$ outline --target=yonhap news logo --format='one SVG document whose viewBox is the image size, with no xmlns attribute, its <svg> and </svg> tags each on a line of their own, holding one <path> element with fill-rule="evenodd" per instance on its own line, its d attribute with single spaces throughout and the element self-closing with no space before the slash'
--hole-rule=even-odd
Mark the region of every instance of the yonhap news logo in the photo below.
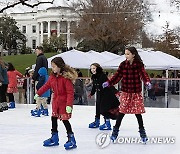
<svg viewBox="0 0 180 154">
<path fill-rule="evenodd" d="M 108 133 L 101 133 L 96 136 L 96 140 L 95 140 L 97 145 L 101 148 L 103 148 L 107 147 L 110 143 L 111 142 L 110 137 Z"/>
<path fill-rule="evenodd" d="M 144 143 L 140 137 L 118 137 L 115 142 L 110 141 L 112 140 L 110 138 L 110 134 L 106 133 L 101 133 L 96 136 L 96 140 L 95 141 L 97 145 L 101 148 L 105 148 L 110 145 L 111 142 L 114 144 L 142 144 Z M 176 139 L 174 138 L 176 137 L 170 136 L 159 136 L 155 137 L 148 137 L 148 141 L 147 139 L 146 144 L 175 144 Z"/>
</svg>

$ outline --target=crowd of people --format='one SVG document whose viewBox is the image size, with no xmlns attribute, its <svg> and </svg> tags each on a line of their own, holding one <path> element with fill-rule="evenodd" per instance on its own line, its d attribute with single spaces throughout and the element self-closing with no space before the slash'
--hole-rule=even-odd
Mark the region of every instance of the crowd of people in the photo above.
<svg viewBox="0 0 180 154">
<path fill-rule="evenodd" d="M 142 93 L 142 80 L 148 89 L 151 89 L 151 84 L 150 79 L 144 68 L 144 64 L 135 47 L 130 47 L 125 50 L 125 54 L 126 60 L 121 63 L 116 73 L 107 74 L 98 63 L 93 63 L 90 67 L 91 79 L 87 78 L 83 83 L 81 70 L 72 68 L 66 64 L 60 56 L 52 59 L 51 63 L 52 71 L 48 77 L 48 62 L 43 52 L 43 48 L 41 46 L 36 48 L 36 52 L 37 56 L 35 69 L 33 70 L 27 67 L 25 75 L 23 75 L 15 69 L 12 63 L 5 63 L 0 57 L 0 111 L 2 112 L 10 108 L 15 108 L 15 102 L 13 93 L 17 93 L 17 76 L 26 78 L 22 88 L 27 89 L 26 79 L 31 77 L 31 84 L 34 85 L 34 98 L 36 105 L 35 109 L 31 109 L 30 113 L 32 116 L 39 117 L 42 115 L 49 116 L 47 101 L 51 95 L 52 114 L 51 115 L 51 137 L 43 142 L 43 146 L 55 146 L 59 145 L 58 120 L 62 121 L 66 130 L 68 139 L 64 146 L 66 150 L 73 149 L 77 147 L 75 136 L 69 120 L 72 116 L 73 106 L 74 100 L 77 100 L 77 104 L 82 105 L 88 103 L 88 100 L 95 96 L 95 120 L 87 125 L 91 129 L 99 128 L 99 130 L 112 130 L 110 120 L 116 120 L 116 124 L 113 128 L 110 139 L 114 142 L 117 138 L 122 119 L 127 114 L 135 114 L 139 125 L 139 132 L 143 142 L 147 142 L 147 137 L 143 121 L 142 115 L 145 111 Z M 121 94 L 118 90 L 117 84 L 121 80 Z M 100 117 L 104 116 L 104 123 L 100 125 Z M 9 100 L 9 104 L 7 104 L 6 93 Z M 27 100 L 27 95 L 25 97 Z"/>
</svg>

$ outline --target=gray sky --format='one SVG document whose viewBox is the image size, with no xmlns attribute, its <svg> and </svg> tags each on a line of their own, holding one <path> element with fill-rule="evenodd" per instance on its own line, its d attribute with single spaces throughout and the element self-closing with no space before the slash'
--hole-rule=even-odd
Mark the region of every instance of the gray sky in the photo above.
<svg viewBox="0 0 180 154">
<path fill-rule="evenodd" d="M 178 13 L 177 10 L 175 7 L 170 7 L 170 0 L 146 0 L 150 2 L 150 6 L 152 11 L 152 16 L 154 20 L 154 22 L 150 23 L 145 27 L 146 31 L 150 34 L 160 34 L 164 31 L 162 31 L 162 27 L 167 23 L 165 22 L 169 22 L 170 28 L 172 29 L 178 26 L 180 26 L 180 10 Z M 71 4 L 71 1 L 76 1 L 74 0 L 68 0 L 70 1 L 64 0 L 55 0 L 53 5 L 51 4 L 44 4 L 37 7 L 33 9 L 25 6 L 19 5 L 13 8 L 6 10 L 7 13 L 13 12 L 15 13 L 19 12 L 21 13 L 27 11 L 36 11 L 39 9 L 41 10 L 49 7 L 56 6 L 66 6 Z M 0 8 L 1 8 L 6 5 L 5 4 L 14 2 L 19 0 L 0 0 Z M 37 2 L 37 0 L 30 0 L 27 2 L 32 3 Z M 40 0 L 43 1 L 52 1 L 50 0 Z"/>
</svg>

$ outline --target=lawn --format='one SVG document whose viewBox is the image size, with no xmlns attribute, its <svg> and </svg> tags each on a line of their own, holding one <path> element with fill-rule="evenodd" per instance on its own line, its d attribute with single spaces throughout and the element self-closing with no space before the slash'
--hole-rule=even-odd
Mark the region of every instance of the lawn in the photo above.
<svg viewBox="0 0 180 154">
<path fill-rule="evenodd" d="M 30 67 L 34 64 L 36 63 L 36 54 L 27 54 L 25 55 L 18 55 L 4 56 L 3 58 L 5 62 L 11 62 L 15 67 L 15 68 L 23 74 L 25 73 L 25 68 Z M 84 78 L 85 77 L 90 75 L 87 69 L 80 69 L 83 74 Z M 154 73 L 155 75 L 160 74 L 161 74 L 161 71 L 155 71 L 149 70 L 147 71 L 150 75 L 150 73 Z M 56 53 L 45 53 L 45 56 L 48 58 L 54 56 L 52 55 L 56 55 Z M 110 72 L 114 72 L 117 70 L 108 69 L 110 70 L 104 70 Z"/>
<path fill-rule="evenodd" d="M 19 71 L 23 74 L 24 74 L 25 70 L 25 68 L 30 67 L 34 64 L 36 63 L 36 56 L 37 58 L 36 54 L 26 54 L 24 55 L 16 55 L 4 56 L 3 58 L 5 62 L 10 62 L 14 65 L 15 69 Z M 56 55 L 56 53 L 45 53 L 45 56 L 48 58 L 54 56 L 52 55 Z"/>
</svg>

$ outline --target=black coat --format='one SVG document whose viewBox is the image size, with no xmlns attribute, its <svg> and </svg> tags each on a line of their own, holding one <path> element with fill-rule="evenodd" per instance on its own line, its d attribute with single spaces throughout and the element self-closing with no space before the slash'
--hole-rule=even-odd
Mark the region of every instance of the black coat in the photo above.
<svg viewBox="0 0 180 154">
<path fill-rule="evenodd" d="M 91 90 L 91 95 L 94 95 L 96 91 L 97 98 L 96 96 L 96 103 L 100 103 L 100 113 L 103 115 L 105 115 L 105 113 L 112 109 L 114 109 L 118 107 L 119 106 L 119 102 L 116 96 L 115 95 L 115 89 L 112 85 L 112 87 L 108 87 L 104 88 L 102 86 L 103 83 L 108 80 L 108 79 L 105 73 L 104 72 L 100 72 L 96 74 L 94 74 L 92 75 L 93 85 L 92 92 Z"/>
<path fill-rule="evenodd" d="M 48 63 L 47 59 L 42 52 L 41 54 L 40 54 L 37 56 L 35 69 L 32 79 L 36 81 L 38 80 L 39 76 L 38 72 L 41 67 L 45 67 L 48 71 Z"/>
</svg>

